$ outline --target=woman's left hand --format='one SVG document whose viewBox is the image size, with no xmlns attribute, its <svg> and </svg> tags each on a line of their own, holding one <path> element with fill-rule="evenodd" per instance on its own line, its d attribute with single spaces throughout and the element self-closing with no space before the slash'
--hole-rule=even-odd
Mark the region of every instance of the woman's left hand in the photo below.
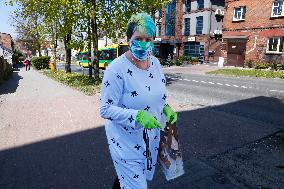
<svg viewBox="0 0 284 189">
<path fill-rule="evenodd" d="M 173 111 L 173 109 L 167 104 L 166 104 L 163 109 L 163 113 L 165 114 L 167 121 L 168 122 L 172 124 L 174 124 L 177 120 L 177 113 Z"/>
</svg>

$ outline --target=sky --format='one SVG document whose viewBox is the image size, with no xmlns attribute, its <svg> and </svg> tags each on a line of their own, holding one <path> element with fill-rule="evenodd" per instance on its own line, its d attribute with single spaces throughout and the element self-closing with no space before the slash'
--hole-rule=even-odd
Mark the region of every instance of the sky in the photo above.
<svg viewBox="0 0 284 189">
<path fill-rule="evenodd" d="M 14 27 L 10 25 L 11 20 L 10 18 L 13 13 L 13 11 L 17 8 L 14 6 L 15 7 L 7 6 L 5 4 L 5 0 L 0 0 L 0 32 L 4 33 L 8 33 L 12 35 L 13 39 L 15 39 L 16 35 Z"/>
</svg>

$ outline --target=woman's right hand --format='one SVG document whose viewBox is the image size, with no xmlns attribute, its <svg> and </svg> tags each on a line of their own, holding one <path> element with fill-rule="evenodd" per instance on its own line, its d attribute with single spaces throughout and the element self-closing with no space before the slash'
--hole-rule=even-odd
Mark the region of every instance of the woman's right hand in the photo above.
<svg viewBox="0 0 284 189">
<path fill-rule="evenodd" d="M 143 110 L 139 110 L 136 117 L 136 121 L 141 124 L 142 127 L 146 129 L 152 129 L 157 128 L 162 129 L 162 127 L 161 123 L 154 118 L 153 115 L 152 115 L 148 112 Z"/>
</svg>

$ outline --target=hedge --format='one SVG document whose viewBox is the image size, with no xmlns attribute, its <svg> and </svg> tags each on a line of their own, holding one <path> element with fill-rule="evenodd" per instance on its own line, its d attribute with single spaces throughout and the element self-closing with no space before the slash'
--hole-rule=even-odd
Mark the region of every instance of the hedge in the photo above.
<svg viewBox="0 0 284 189">
<path fill-rule="evenodd" d="M 32 60 L 32 65 L 35 69 L 39 70 L 44 69 L 49 69 L 49 67 L 50 57 L 48 56 L 42 56 L 40 57 L 33 57 Z"/>
</svg>

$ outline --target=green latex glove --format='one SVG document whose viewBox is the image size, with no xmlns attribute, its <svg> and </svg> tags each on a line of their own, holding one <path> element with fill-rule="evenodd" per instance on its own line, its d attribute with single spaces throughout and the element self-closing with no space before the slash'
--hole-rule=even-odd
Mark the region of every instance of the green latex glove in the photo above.
<svg viewBox="0 0 284 189">
<path fill-rule="evenodd" d="M 173 111 L 173 109 L 167 104 L 166 104 L 163 109 L 163 111 L 166 117 L 167 121 L 168 122 L 172 124 L 174 124 L 177 120 L 177 113 Z"/>
<path fill-rule="evenodd" d="M 162 129 L 162 127 L 161 123 L 156 120 L 149 112 L 143 110 L 139 110 L 136 117 L 136 121 L 141 124 L 142 127 L 146 129 L 152 129 L 157 128 Z"/>
</svg>

